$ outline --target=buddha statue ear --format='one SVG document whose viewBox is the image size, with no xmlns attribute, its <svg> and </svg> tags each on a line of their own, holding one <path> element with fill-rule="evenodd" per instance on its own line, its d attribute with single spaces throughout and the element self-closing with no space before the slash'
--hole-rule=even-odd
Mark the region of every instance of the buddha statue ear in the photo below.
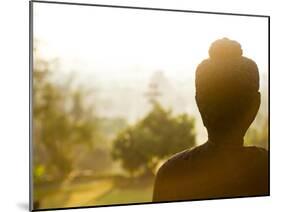
<svg viewBox="0 0 281 212">
<path fill-rule="evenodd" d="M 259 110 L 261 101 L 260 92 L 256 92 L 252 97 L 252 100 L 248 110 L 245 114 L 244 117 L 241 117 L 243 121 L 242 122 L 245 133 L 249 127 L 255 119 L 256 116 Z"/>
</svg>

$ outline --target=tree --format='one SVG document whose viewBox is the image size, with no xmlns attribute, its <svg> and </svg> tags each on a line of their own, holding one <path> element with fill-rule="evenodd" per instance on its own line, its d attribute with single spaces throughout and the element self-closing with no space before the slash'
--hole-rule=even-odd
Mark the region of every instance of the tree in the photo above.
<svg viewBox="0 0 281 212">
<path fill-rule="evenodd" d="M 82 155 L 79 147 L 89 148 L 96 141 L 97 135 L 97 118 L 95 117 L 93 105 L 86 102 L 88 93 L 82 87 L 74 86 L 71 80 L 62 79 L 60 83 L 55 82 L 53 70 L 57 70 L 55 62 L 42 59 L 35 50 L 34 58 L 33 83 L 33 147 L 34 181 L 37 182 L 47 180 L 52 180 L 63 181 L 73 171 L 77 169 L 77 163 Z M 60 76 L 60 79 L 64 78 Z"/>
<path fill-rule="evenodd" d="M 144 118 L 134 125 L 127 128 L 119 134 L 113 142 L 113 146 L 112 153 L 113 159 L 121 161 L 123 168 L 131 174 L 131 176 L 136 176 L 142 174 L 153 174 L 160 160 L 162 160 L 180 151 L 193 147 L 195 144 L 194 119 L 185 114 L 173 116 L 171 111 L 163 109 L 160 104 L 155 101 L 153 105 L 153 108 Z"/>
</svg>

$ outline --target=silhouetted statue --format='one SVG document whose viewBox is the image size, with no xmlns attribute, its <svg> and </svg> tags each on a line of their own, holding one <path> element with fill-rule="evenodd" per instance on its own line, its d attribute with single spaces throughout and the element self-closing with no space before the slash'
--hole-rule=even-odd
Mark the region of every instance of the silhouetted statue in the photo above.
<svg viewBox="0 0 281 212">
<path fill-rule="evenodd" d="M 258 67 L 254 61 L 242 56 L 242 49 L 238 42 L 224 38 L 214 42 L 209 49 L 209 58 L 201 62 L 198 66 L 196 72 L 196 102 L 200 112 L 204 125 L 208 132 L 208 141 L 202 145 L 190 150 L 186 150 L 175 155 L 161 166 L 157 174 L 154 188 L 153 201 L 191 200 L 196 199 L 203 199 L 227 197 L 233 197 L 269 195 L 268 168 L 268 152 L 264 149 L 256 147 L 243 147 L 243 140 L 244 135 L 255 118 L 260 106 L 259 79 Z"/>
</svg>

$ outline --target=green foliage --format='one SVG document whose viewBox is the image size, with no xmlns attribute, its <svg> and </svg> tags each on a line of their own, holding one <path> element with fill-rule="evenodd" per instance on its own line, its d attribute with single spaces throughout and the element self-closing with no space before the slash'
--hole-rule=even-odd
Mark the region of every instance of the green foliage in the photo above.
<svg viewBox="0 0 281 212">
<path fill-rule="evenodd" d="M 245 145 L 248 146 L 256 146 L 268 149 L 268 118 L 265 118 L 258 123 L 261 125 L 257 126 L 252 126 L 248 131 L 245 137 Z"/>
<path fill-rule="evenodd" d="M 46 61 L 39 57 L 35 51 L 35 56 L 33 76 L 33 144 L 34 158 L 35 176 L 35 181 L 39 181 L 48 178 L 52 180 L 63 180 L 70 172 L 76 168 L 75 166 L 81 157 L 81 149 L 76 146 L 87 146 L 87 148 L 91 148 L 97 137 L 97 131 L 96 133 L 97 123 L 96 118 L 94 114 L 93 105 L 87 104 L 87 92 L 81 87 L 74 87 L 72 81 L 64 81 L 56 82 L 52 71 L 57 69 L 54 61 Z M 42 167 L 44 167 L 44 172 L 42 172 Z"/>
<path fill-rule="evenodd" d="M 40 178 L 45 174 L 45 166 L 41 165 L 38 165 L 34 167 L 33 170 L 33 177 L 36 184 L 39 180 L 40 182 Z"/>
<path fill-rule="evenodd" d="M 112 155 L 115 160 L 120 160 L 124 169 L 128 171 L 132 175 L 137 175 L 141 173 L 153 173 L 159 161 L 180 151 L 193 147 L 195 144 L 194 119 L 185 114 L 182 114 L 174 117 L 171 112 L 164 109 L 156 102 L 154 102 L 152 111 L 145 117 L 133 126 L 129 127 L 120 133 L 113 142 L 113 146 Z"/>
</svg>

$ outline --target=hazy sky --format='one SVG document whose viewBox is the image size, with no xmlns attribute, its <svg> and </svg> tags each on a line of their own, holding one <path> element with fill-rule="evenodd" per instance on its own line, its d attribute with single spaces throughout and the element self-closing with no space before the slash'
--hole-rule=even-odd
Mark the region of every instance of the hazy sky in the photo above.
<svg viewBox="0 0 281 212">
<path fill-rule="evenodd" d="M 171 12 L 93 7 L 54 4 L 34 3 L 34 38 L 40 39 L 40 53 L 48 58 L 59 57 L 64 71 L 78 71 L 79 75 L 95 75 L 101 80 L 111 79 L 115 80 L 122 79 L 139 79 L 146 78 L 156 70 L 163 70 L 168 76 L 179 80 L 185 77 L 192 77 L 196 67 L 204 58 L 208 57 L 208 49 L 211 43 L 218 38 L 227 37 L 238 41 L 242 45 L 244 56 L 249 57 L 256 61 L 261 72 L 267 72 L 268 43 L 267 18 L 262 18 L 234 16 Z"/>
<path fill-rule="evenodd" d="M 261 73 L 268 73 L 268 32 L 267 19 L 263 18 L 204 14 L 171 12 L 144 10 L 67 5 L 34 3 L 34 38 L 39 40 L 39 51 L 45 58 L 59 58 L 61 66 L 61 71 L 67 73 L 75 71 L 78 78 L 86 81 L 88 85 L 96 85 L 101 89 L 99 95 L 106 99 L 106 105 L 112 104 L 111 109 L 103 105 L 99 108 L 105 109 L 104 115 L 123 116 L 132 121 L 140 117 L 149 109 L 147 101 L 144 96 L 150 77 L 157 71 L 163 71 L 171 84 L 176 85 L 172 102 L 174 106 L 183 106 L 183 111 L 199 117 L 194 98 L 195 87 L 194 80 L 196 67 L 202 60 L 208 57 L 208 50 L 211 43 L 217 39 L 225 37 L 238 41 L 241 45 L 245 56 L 253 59 L 257 64 Z M 197 121 L 197 133 L 199 143 L 206 140 L 206 132 L 201 121 Z M 262 105 L 268 103 L 262 100 Z"/>
</svg>

